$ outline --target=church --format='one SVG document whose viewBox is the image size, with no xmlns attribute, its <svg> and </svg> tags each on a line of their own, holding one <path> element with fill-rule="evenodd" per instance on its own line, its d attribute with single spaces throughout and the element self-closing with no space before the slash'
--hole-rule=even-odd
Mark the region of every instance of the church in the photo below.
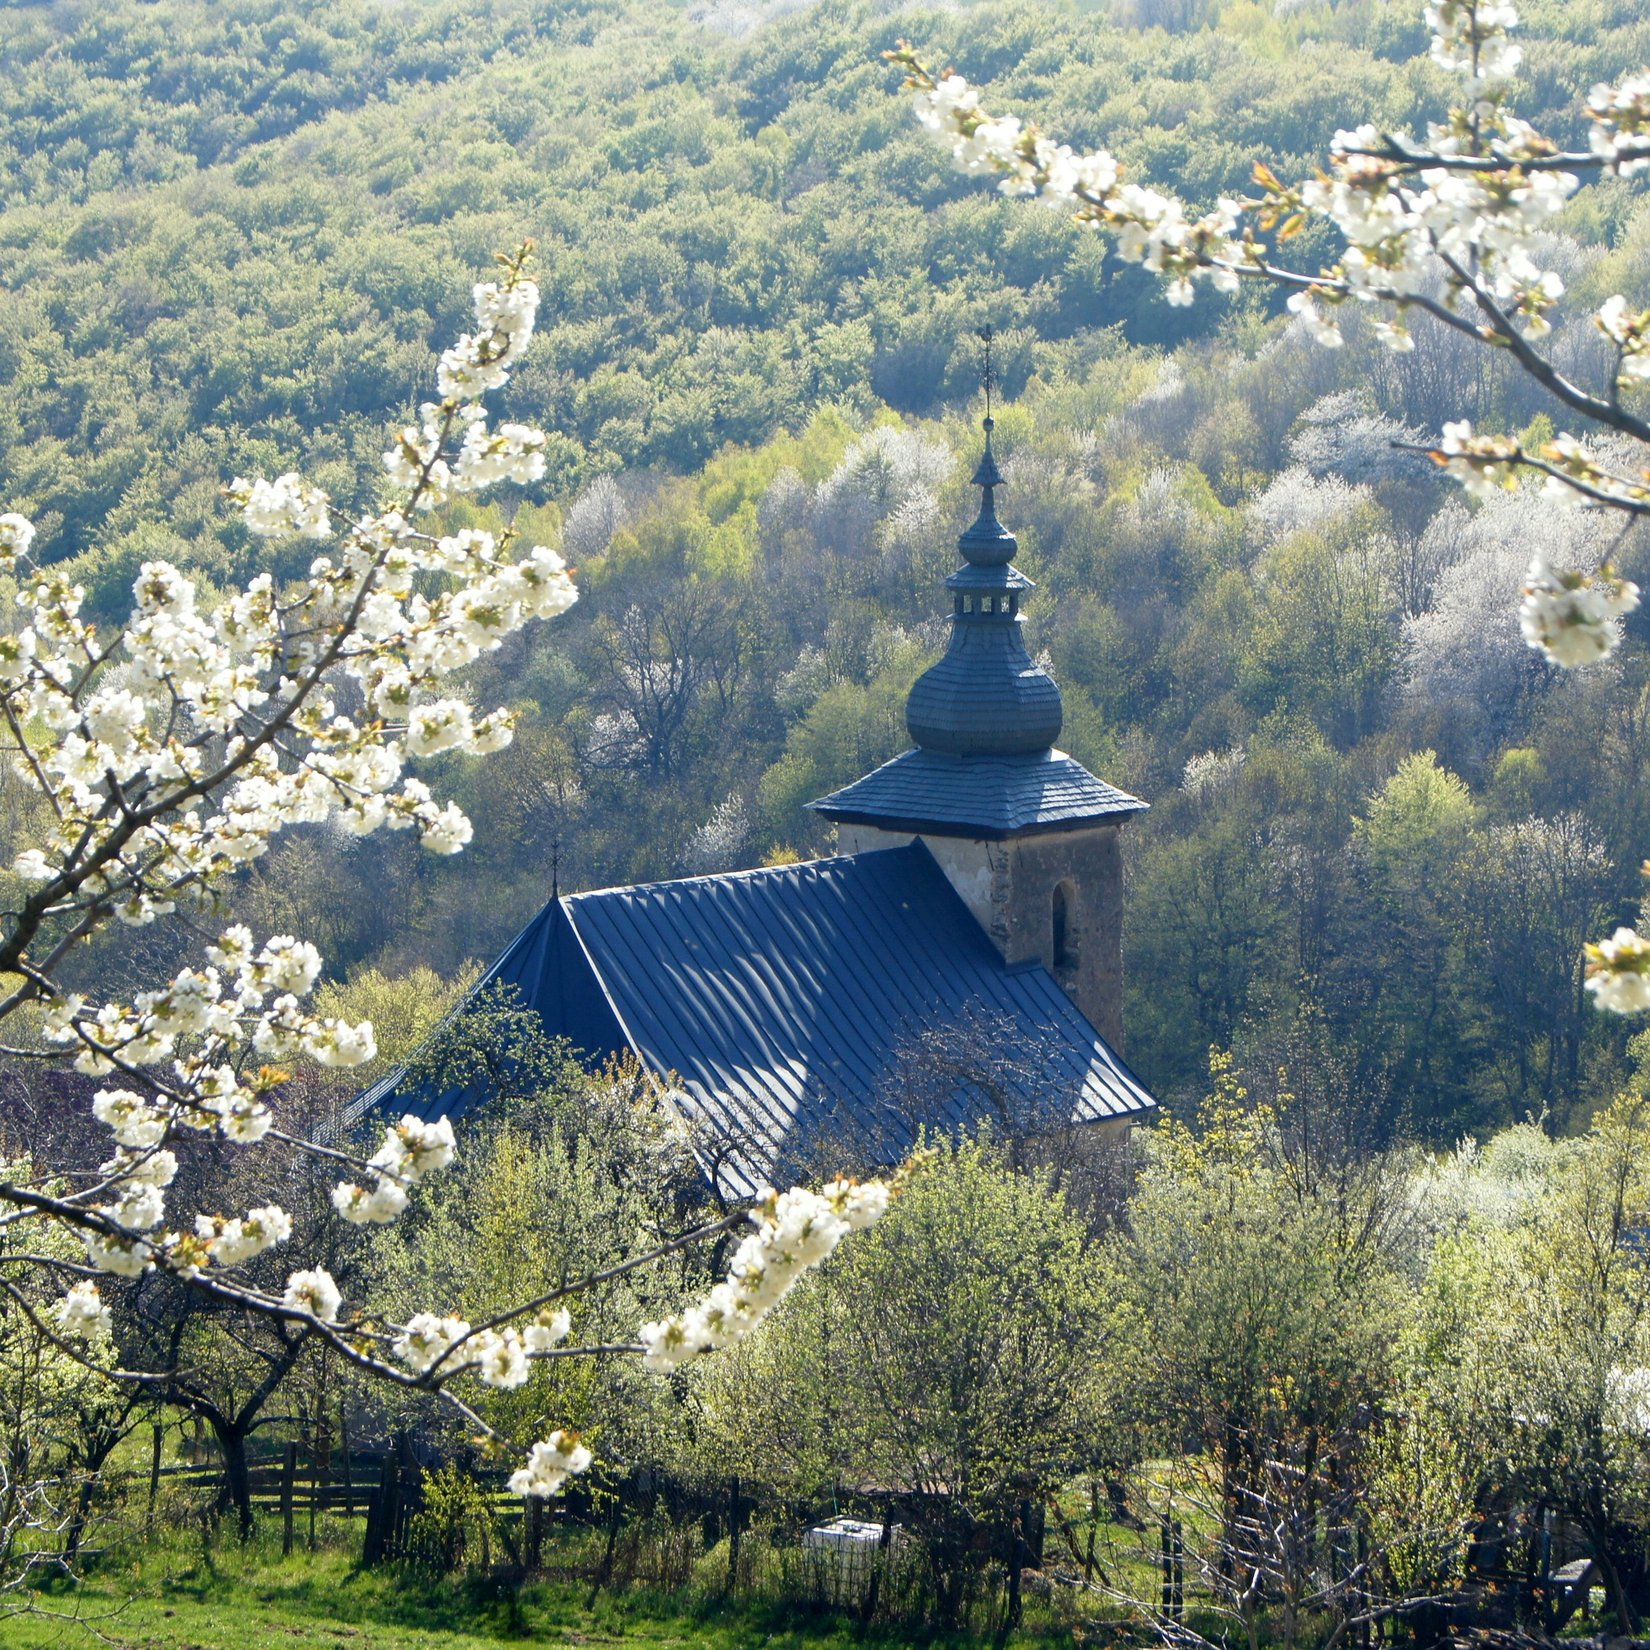
<svg viewBox="0 0 1650 1650">
<path fill-rule="evenodd" d="M 1128 1126 L 1156 1105 L 1123 1061 L 1121 827 L 1148 805 L 1099 779 L 1055 746 L 1063 722 L 1060 689 L 1024 648 L 1020 602 L 1033 583 L 1012 564 L 1018 543 L 996 516 L 997 468 L 986 416 L 979 516 L 957 541 L 963 565 L 947 579 L 953 623 L 946 653 L 912 687 L 905 717 L 914 748 L 809 806 L 836 826 L 840 853 L 817 861 L 552 897 L 474 987 L 506 984 L 588 1060 L 632 1053 L 686 1115 L 706 1174 L 726 1197 L 745 1196 L 827 1151 L 834 1135 L 876 1141 L 881 1162 L 904 1155 L 920 1123 L 967 1127 L 991 1110 L 1097 1128 Z M 457 1116 L 486 1098 L 481 1093 L 413 1094 L 393 1072 L 349 1108 L 354 1118 L 379 1109 Z M 938 1087 L 919 1115 L 889 1102 L 924 1064 Z"/>
</svg>

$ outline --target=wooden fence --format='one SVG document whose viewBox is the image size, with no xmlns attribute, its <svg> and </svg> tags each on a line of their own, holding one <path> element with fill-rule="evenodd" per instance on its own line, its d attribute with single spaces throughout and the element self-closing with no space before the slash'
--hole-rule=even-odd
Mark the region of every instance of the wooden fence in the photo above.
<svg viewBox="0 0 1650 1650">
<path fill-rule="evenodd" d="M 351 1518 L 366 1514 L 364 1561 L 371 1564 L 406 1554 L 408 1523 L 423 1507 L 423 1467 L 412 1450 L 403 1445 L 390 1451 L 312 1452 L 288 1441 L 279 1457 L 253 1459 L 248 1468 L 250 1499 L 256 1515 L 280 1519 L 284 1552 L 290 1555 L 299 1539 L 315 1544 L 317 1518 L 330 1514 Z M 219 1463 L 160 1465 L 158 1448 L 149 1475 L 149 1516 L 152 1524 L 158 1492 L 162 1484 L 221 1499 L 225 1492 L 225 1475 Z M 519 1502 L 504 1491 L 502 1474 L 495 1474 L 499 1481 L 489 1498 L 504 1501 L 519 1512 Z"/>
<path fill-rule="evenodd" d="M 596 1586 L 605 1584 L 620 1531 L 637 1520 L 684 1528 L 697 1524 L 706 1550 L 727 1536 L 729 1586 L 738 1573 L 744 1531 L 763 1526 L 800 1533 L 840 1511 L 834 1502 L 816 1507 L 772 1499 L 736 1478 L 690 1485 L 644 1467 L 599 1490 L 575 1480 L 552 1507 L 510 1494 L 505 1469 L 470 1467 L 463 1474 L 472 1492 L 491 1515 L 487 1522 L 498 1549 L 482 1562 L 528 1572 L 539 1565 L 550 1526 L 564 1522 L 604 1530 L 606 1555 L 596 1573 Z M 317 1519 L 330 1515 L 364 1519 L 361 1559 L 367 1567 L 404 1558 L 438 1563 L 441 1555 L 428 1549 L 433 1532 L 414 1523 L 426 1506 L 425 1470 L 441 1463 L 422 1458 L 409 1435 L 399 1435 L 387 1449 L 313 1449 L 307 1442 L 287 1441 L 278 1455 L 260 1455 L 248 1464 L 251 1505 L 260 1520 L 279 1519 L 284 1553 L 317 1542 Z M 1041 1503 L 1022 1502 L 1004 1527 L 980 1526 L 971 1537 L 980 1557 L 1001 1563 L 1017 1595 L 1019 1571 L 1042 1563 L 1044 1536 Z M 226 1481 L 217 1459 L 162 1467 L 157 1447 L 150 1472 L 150 1518 L 153 1523 L 157 1490 L 164 1483 L 221 1503 Z M 879 1522 L 906 1523 L 915 1510 L 892 1496 L 858 1496 L 865 1515 Z"/>
</svg>

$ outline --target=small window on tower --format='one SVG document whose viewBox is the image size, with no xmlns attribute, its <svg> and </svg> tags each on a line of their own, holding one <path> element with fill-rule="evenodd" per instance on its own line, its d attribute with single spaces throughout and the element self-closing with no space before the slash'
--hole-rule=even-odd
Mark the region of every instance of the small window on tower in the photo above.
<svg viewBox="0 0 1650 1650">
<path fill-rule="evenodd" d="M 1056 971 L 1068 970 L 1075 965 L 1076 959 L 1070 909 L 1072 892 L 1069 883 L 1057 884 L 1052 897 L 1052 936 L 1053 966 Z"/>
</svg>

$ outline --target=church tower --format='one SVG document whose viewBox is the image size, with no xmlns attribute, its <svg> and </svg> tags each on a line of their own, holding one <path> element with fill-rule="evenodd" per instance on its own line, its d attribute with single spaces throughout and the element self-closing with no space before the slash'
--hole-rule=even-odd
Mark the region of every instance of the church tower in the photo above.
<svg viewBox="0 0 1650 1650">
<path fill-rule="evenodd" d="M 1054 746 L 1064 720 L 1060 689 L 1024 648 L 1020 602 L 1033 583 L 1012 564 L 1018 541 L 997 519 L 994 494 L 1004 482 L 992 452 L 993 419 L 986 414 L 984 455 L 972 480 L 983 489 L 979 516 L 957 541 L 964 564 L 945 581 L 952 596 L 952 628 L 945 655 L 916 681 L 908 700 L 906 722 L 916 748 L 810 806 L 838 826 L 841 853 L 896 846 L 919 836 L 1009 966 L 1041 962 L 1113 1049 L 1122 1050 L 1122 885 L 1119 834 L 1123 823 L 1148 805 L 1102 781 Z"/>
</svg>

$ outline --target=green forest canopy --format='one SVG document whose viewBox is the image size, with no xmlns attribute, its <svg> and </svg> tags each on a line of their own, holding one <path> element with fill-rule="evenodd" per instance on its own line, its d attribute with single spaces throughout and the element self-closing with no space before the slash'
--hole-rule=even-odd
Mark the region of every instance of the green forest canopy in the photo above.
<svg viewBox="0 0 1650 1650">
<path fill-rule="evenodd" d="M 1575 973 L 1579 941 L 1631 910 L 1650 836 L 1641 776 L 1650 751 L 1643 625 L 1610 672 L 1563 680 L 1518 641 L 1510 602 L 1532 535 L 1591 531 L 1527 496 L 1472 513 L 1389 442 L 1459 415 L 1518 429 L 1551 411 L 1495 364 L 1434 333 L 1396 362 L 1354 325 L 1338 357 L 1307 350 L 1260 293 L 1171 311 L 1094 236 L 955 174 L 915 126 L 879 53 L 904 34 L 1076 142 L 1099 142 L 1199 201 L 1244 188 L 1255 159 L 1305 175 L 1335 128 L 1363 116 L 1417 126 L 1447 98 L 1413 0 L 1257 1 L 1088 9 L 1023 1 L 951 10 L 459 0 L 447 5 L 65 2 L 0 11 L 11 92 L 0 119 L 0 465 L 7 507 L 29 510 L 111 623 L 141 560 L 164 554 L 223 584 L 248 574 L 255 553 L 218 494 L 232 474 L 300 469 L 345 501 L 373 484 L 386 426 L 430 391 L 433 348 L 461 327 L 470 284 L 495 249 L 536 239 L 545 294 L 540 333 L 503 406 L 554 431 L 552 471 L 516 516 L 522 531 L 563 540 L 581 567 L 581 607 L 478 672 L 477 688 L 525 711 L 515 753 L 448 776 L 478 819 L 473 851 L 436 865 L 399 838 L 339 847 L 297 834 L 240 894 L 247 919 L 315 936 L 338 972 L 456 967 L 495 950 L 547 892 L 553 858 L 567 887 L 673 874 L 829 847 L 801 804 L 899 750 L 904 691 L 938 646 L 939 584 L 965 513 L 980 324 L 998 329 L 1005 384 L 1006 510 L 1039 588 L 1028 614 L 1066 692 L 1066 748 L 1156 805 L 1129 838 L 1130 1059 L 1164 1095 L 1195 1089 L 1211 1043 L 1267 1052 L 1308 1027 L 1323 1085 L 1365 1095 L 1372 1127 L 1441 1137 L 1543 1109 L 1579 1121 L 1628 1066 L 1622 1032 L 1583 1010 Z M 1531 3 L 1520 113 L 1570 136 L 1587 87 L 1650 60 L 1650 28 L 1630 0 Z M 1558 344 L 1577 373 L 1597 365 L 1587 306 L 1614 291 L 1650 294 L 1650 215 L 1619 180 L 1587 193 L 1559 221 L 1573 318 Z"/>
</svg>

